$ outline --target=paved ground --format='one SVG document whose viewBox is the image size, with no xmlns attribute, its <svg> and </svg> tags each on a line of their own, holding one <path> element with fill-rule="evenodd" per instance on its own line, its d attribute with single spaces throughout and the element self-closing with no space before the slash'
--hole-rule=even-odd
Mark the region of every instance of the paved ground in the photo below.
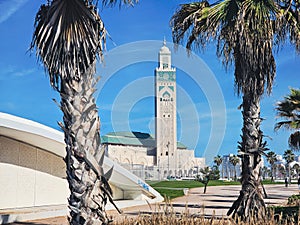
<svg viewBox="0 0 300 225">
<path fill-rule="evenodd" d="M 225 216 L 233 201 L 237 199 L 240 190 L 240 186 L 217 186 L 215 187 L 207 187 L 207 193 L 203 195 L 203 188 L 195 188 L 190 190 L 187 196 L 179 197 L 171 201 L 172 208 L 177 214 L 188 210 L 190 214 L 199 214 L 208 216 L 214 215 L 220 217 Z M 285 204 L 289 196 L 298 193 L 298 188 L 296 184 L 293 184 L 287 188 L 283 185 L 266 185 L 265 188 L 268 196 L 265 200 L 266 204 L 269 205 Z M 155 212 L 166 210 L 166 203 L 162 203 L 158 205 L 147 205 L 122 209 L 124 214 L 120 215 L 115 210 L 108 211 L 108 214 L 115 220 L 119 220 L 125 217 L 132 217 L 141 214 L 148 214 Z M 66 217 L 57 217 L 43 220 L 40 220 L 25 222 L 14 223 L 14 225 L 62 225 L 67 225 L 67 221 Z"/>
</svg>

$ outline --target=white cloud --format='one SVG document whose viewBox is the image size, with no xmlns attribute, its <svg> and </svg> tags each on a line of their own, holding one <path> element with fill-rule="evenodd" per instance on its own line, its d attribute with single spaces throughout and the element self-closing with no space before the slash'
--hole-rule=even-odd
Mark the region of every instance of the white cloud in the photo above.
<svg viewBox="0 0 300 225">
<path fill-rule="evenodd" d="M 21 6 L 25 4 L 28 0 L 3 0 L 1 1 L 0 2 L 0 23 L 4 22 L 5 21 L 17 11 Z"/>
<path fill-rule="evenodd" d="M 16 71 L 14 72 L 14 76 L 19 77 L 25 76 L 31 74 L 36 70 L 32 68 L 30 69 L 25 69 L 20 71 Z"/>
<path fill-rule="evenodd" d="M 5 66 L 1 65 L 0 72 L 0 79 L 10 79 L 16 77 L 21 77 L 26 76 L 35 72 L 37 70 L 34 68 L 29 68 L 23 69 L 15 68 L 15 67 L 11 65 Z M 0 6 L 1 8 L 1 4 Z"/>
</svg>

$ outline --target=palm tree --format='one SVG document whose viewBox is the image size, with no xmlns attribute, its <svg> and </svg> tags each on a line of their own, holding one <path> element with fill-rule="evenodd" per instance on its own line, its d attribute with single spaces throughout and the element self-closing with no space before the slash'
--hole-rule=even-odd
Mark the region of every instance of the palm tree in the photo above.
<svg viewBox="0 0 300 225">
<path fill-rule="evenodd" d="M 299 163 L 295 163 L 291 168 L 293 169 L 293 173 L 294 177 L 296 177 L 297 180 L 299 177 L 300 166 Z"/>
<path fill-rule="evenodd" d="M 100 122 L 94 96 L 93 95 L 97 81 L 95 77 L 96 63 L 96 59 L 99 54 L 102 58 L 103 48 L 105 42 L 106 30 L 102 21 L 97 11 L 97 3 L 94 4 L 92 0 L 52 0 L 46 4 L 42 4 L 35 18 L 35 29 L 31 45 L 31 49 L 35 48 L 38 58 L 42 61 L 49 76 L 51 86 L 60 94 L 61 100 L 59 106 L 63 113 L 63 123 L 59 123 L 65 135 L 66 151 L 66 155 L 65 159 L 67 171 L 67 178 L 70 190 L 70 196 L 68 199 L 70 214 L 69 223 L 74 224 L 108 224 L 109 220 L 105 211 L 105 207 L 107 200 L 112 201 L 112 191 L 107 181 L 111 174 L 112 170 L 110 170 L 105 174 L 102 167 L 104 156 L 104 149 L 101 148 L 100 137 Z M 103 5 L 108 5 L 115 4 L 117 1 L 109 0 L 102 0 Z M 119 3 L 132 3 L 132 0 L 124 0 Z"/>
<path fill-rule="evenodd" d="M 275 126 L 275 130 L 277 130 L 281 128 L 285 128 L 294 131 L 296 131 L 290 135 L 289 140 L 289 145 L 292 150 L 300 150 L 300 90 L 291 88 L 290 90 L 290 94 L 284 97 L 284 100 L 279 102 L 276 104 L 277 116 L 284 119 L 283 121 L 277 122 Z"/>
<path fill-rule="evenodd" d="M 274 175 L 276 180 L 276 167 L 275 163 L 277 160 L 276 156 L 277 158 L 277 156 L 275 152 L 271 151 L 267 153 L 266 158 L 267 156 L 267 161 L 268 161 L 271 167 L 271 180 L 273 183 L 274 179 Z"/>
<path fill-rule="evenodd" d="M 260 114 L 260 100 L 265 92 L 270 93 L 275 75 L 276 71 L 276 66 L 273 54 L 273 47 L 274 43 L 277 45 L 283 44 L 286 39 L 290 38 L 291 43 L 295 45 L 297 50 L 300 51 L 299 16 L 299 2 L 294 0 L 289 1 L 257 0 L 222 0 L 212 3 L 206 0 L 194 3 L 182 4 L 172 17 L 170 23 L 172 27 L 173 37 L 173 41 L 177 44 L 182 43 L 185 38 L 187 38 L 186 46 L 188 49 L 195 48 L 204 48 L 210 40 L 216 42 L 217 57 L 221 58 L 226 69 L 233 64 L 235 68 L 234 72 L 235 82 L 235 86 L 237 94 L 242 96 L 243 101 L 241 105 L 243 118 L 242 140 L 239 144 L 239 147 L 242 159 L 242 189 L 238 198 L 233 204 L 228 213 L 240 216 L 245 221 L 249 219 L 251 214 L 258 219 L 265 219 L 266 209 L 260 186 L 260 170 L 262 162 L 261 156 L 265 148 L 266 144 L 263 140 L 263 134 L 260 128 L 261 119 Z"/>
<path fill-rule="evenodd" d="M 292 150 L 286 150 L 283 155 L 283 157 L 286 161 L 287 174 L 288 174 L 289 179 L 289 183 L 291 183 L 291 178 L 290 167 L 290 163 L 294 161 L 295 161 L 295 155 Z"/>
<path fill-rule="evenodd" d="M 237 181 L 237 180 L 236 165 L 239 164 L 240 160 L 238 156 L 234 155 L 230 155 L 229 158 L 229 162 L 233 165 L 234 169 L 234 180 Z"/>
<path fill-rule="evenodd" d="M 262 173 L 263 181 L 266 177 L 267 176 L 271 173 L 271 171 L 268 167 L 264 166 L 262 169 Z"/>
<path fill-rule="evenodd" d="M 200 170 L 201 176 L 197 176 L 196 180 L 204 184 L 204 189 L 203 193 L 205 194 L 206 192 L 207 186 L 209 182 L 213 176 L 214 173 L 211 168 L 207 166 L 208 167 L 201 168 Z"/>
<path fill-rule="evenodd" d="M 219 167 L 222 163 L 223 161 L 221 156 L 220 155 L 216 155 L 218 156 L 214 157 L 214 162 L 217 166 L 218 170 L 219 168 Z M 222 169 L 222 179 L 223 177 L 223 167 Z"/>
</svg>

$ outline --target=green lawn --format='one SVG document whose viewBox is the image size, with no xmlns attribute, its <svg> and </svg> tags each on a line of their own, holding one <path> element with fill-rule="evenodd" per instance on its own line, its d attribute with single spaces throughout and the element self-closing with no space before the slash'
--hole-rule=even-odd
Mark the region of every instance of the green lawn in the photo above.
<svg viewBox="0 0 300 225">
<path fill-rule="evenodd" d="M 165 197 L 165 199 L 171 199 L 182 196 L 184 195 L 183 190 L 183 188 L 188 188 L 205 187 L 203 186 L 205 185 L 200 182 L 191 180 L 186 181 L 186 180 L 179 181 L 174 180 L 170 181 L 148 181 L 146 182 L 161 194 L 161 195 Z M 240 182 L 230 181 L 215 180 L 211 180 L 210 182 L 209 180 L 208 186 L 215 186 L 234 185 L 240 185 Z M 271 182 L 270 180 L 267 180 L 263 181 L 263 184 L 281 184 L 283 183 L 277 182 Z"/>
<path fill-rule="evenodd" d="M 205 185 L 200 182 L 196 181 L 178 181 L 174 180 L 176 181 L 148 181 L 147 183 L 153 187 L 156 190 L 163 196 L 167 199 L 171 199 L 182 196 L 184 195 L 183 190 L 184 188 L 188 188 L 205 187 L 203 186 Z M 216 186 L 233 185 L 237 185 L 241 184 L 239 182 L 229 181 L 212 180 L 208 182 L 208 186 Z"/>
</svg>

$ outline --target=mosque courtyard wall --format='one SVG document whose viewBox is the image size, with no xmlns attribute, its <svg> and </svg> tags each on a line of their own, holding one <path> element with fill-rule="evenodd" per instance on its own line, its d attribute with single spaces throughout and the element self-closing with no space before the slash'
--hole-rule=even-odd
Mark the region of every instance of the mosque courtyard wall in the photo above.
<svg viewBox="0 0 300 225">
<path fill-rule="evenodd" d="M 160 180 L 165 179 L 168 175 L 168 170 L 173 171 L 177 177 L 191 177 L 195 176 L 199 171 L 199 169 L 205 167 L 205 158 L 199 158 L 194 156 L 194 150 L 184 149 L 177 149 L 177 159 L 176 168 L 170 167 L 168 169 L 168 161 L 172 160 L 167 157 L 161 157 L 158 165 L 156 162 L 155 147 L 147 147 L 142 145 L 136 146 L 131 145 L 113 144 L 107 142 L 103 143 L 106 152 L 106 156 L 123 166 L 125 168 L 144 180 Z"/>
</svg>

